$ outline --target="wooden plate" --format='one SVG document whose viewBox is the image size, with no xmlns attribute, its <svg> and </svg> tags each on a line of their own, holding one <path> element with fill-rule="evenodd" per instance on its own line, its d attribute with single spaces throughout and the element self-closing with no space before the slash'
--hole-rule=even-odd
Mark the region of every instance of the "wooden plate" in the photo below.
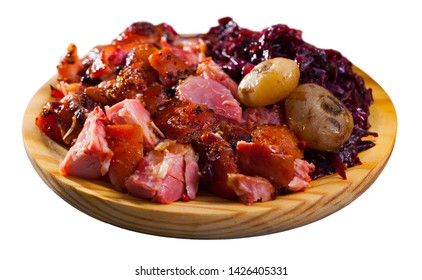
<svg viewBox="0 0 422 280">
<path fill-rule="evenodd" d="M 50 98 L 50 83 L 54 82 L 54 78 L 45 83 L 32 98 L 25 112 L 23 123 L 23 136 L 25 148 L 34 168 L 49 187 L 67 202 L 83 212 L 97 219 L 123 228 L 150 234 L 183 238 L 210 239 L 248 237 L 278 232 L 302 226 L 318 220 L 337 211 L 357 198 L 373 183 L 385 166 L 393 149 L 397 128 L 397 119 L 394 107 L 386 92 L 372 79 L 360 69 L 354 68 L 364 79 L 368 88 L 373 88 L 374 104 L 371 108 L 371 130 L 378 132 L 379 137 L 374 139 L 376 146 L 359 154 L 363 164 L 347 170 L 347 181 L 336 175 L 329 176 L 313 181 L 311 187 L 303 192 L 278 197 L 276 200 L 263 203 L 256 203 L 252 206 L 246 206 L 238 202 L 226 200 L 201 191 L 196 200 L 188 202 L 178 202 L 168 205 L 160 205 L 115 191 L 106 183 L 99 181 L 89 181 L 78 178 L 61 176 L 58 171 L 58 161 L 64 157 L 66 150 L 48 138 L 35 126 L 34 121 L 43 106 Z"/>
</svg>

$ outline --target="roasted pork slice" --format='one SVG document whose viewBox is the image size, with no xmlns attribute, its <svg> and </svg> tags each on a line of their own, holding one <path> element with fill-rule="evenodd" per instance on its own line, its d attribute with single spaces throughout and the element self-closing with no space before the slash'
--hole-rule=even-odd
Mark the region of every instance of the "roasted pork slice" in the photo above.
<svg viewBox="0 0 422 280">
<path fill-rule="evenodd" d="M 182 147 L 184 155 L 184 180 L 186 191 L 186 196 L 182 196 L 182 200 L 190 200 L 195 199 L 198 191 L 199 183 L 199 174 L 198 157 L 192 147 L 187 145 L 179 145 L 179 147 Z"/>
<path fill-rule="evenodd" d="M 266 178 L 260 177 L 255 174 L 251 176 L 243 174 L 236 163 L 236 155 L 233 147 L 218 134 L 209 132 L 203 134 L 199 142 L 195 144 L 200 156 L 199 162 L 201 173 L 201 181 L 205 188 L 211 192 L 227 199 L 238 200 L 247 205 L 251 204 L 258 201 L 267 201 L 275 198 L 275 188 L 271 182 Z"/>
<path fill-rule="evenodd" d="M 89 97 L 103 105 L 112 105 L 123 100 L 128 98 L 132 99 L 137 97 L 137 95 L 149 89 L 149 88 L 154 82 L 158 81 L 158 75 L 151 67 L 140 62 L 136 62 L 126 67 L 114 78 L 105 80 L 94 86 L 87 86 L 84 91 Z"/>
<path fill-rule="evenodd" d="M 41 129 L 43 133 L 56 142 L 60 144 L 64 145 L 67 144 L 63 141 L 62 134 L 62 130 L 59 124 L 59 118 L 57 113 L 62 107 L 62 103 L 53 101 L 46 103 L 38 115 L 35 120 L 35 124 Z"/>
<path fill-rule="evenodd" d="M 238 94 L 238 84 L 230 78 L 230 76 L 223 71 L 219 65 L 212 60 L 212 58 L 208 57 L 209 58 L 205 58 L 198 66 L 197 69 L 196 74 L 202 76 L 207 79 L 211 79 L 217 81 L 223 85 L 228 89 L 229 89 L 232 95 L 236 98 Z"/>
<path fill-rule="evenodd" d="M 87 66 L 87 70 L 84 74 L 83 79 L 85 81 L 101 81 L 110 79 L 115 78 L 121 68 L 125 65 L 126 57 L 133 47 L 137 46 L 134 44 L 128 44 L 126 45 L 100 45 L 95 47 L 91 49 L 88 53 L 82 60 L 83 65 Z"/>
<path fill-rule="evenodd" d="M 184 200 L 188 200 L 196 198 L 196 194 L 198 190 L 199 176 L 198 157 L 195 152 L 191 145 L 178 143 L 172 140 L 167 139 L 161 142 L 153 149 L 156 151 L 168 151 L 168 153 L 176 155 L 183 155 L 183 162 L 182 166 L 184 166 L 183 173 L 183 180 L 181 179 L 184 182 L 186 190 L 182 199 Z"/>
<path fill-rule="evenodd" d="M 109 173 L 109 179 L 115 189 L 119 191 L 126 191 L 125 183 L 127 178 L 135 172 L 141 159 L 143 158 L 143 137 L 142 128 L 136 124 L 119 124 L 117 125 L 108 125 L 106 128 L 106 139 L 113 153 L 113 157 L 110 164 Z"/>
<path fill-rule="evenodd" d="M 272 125 L 261 126 L 252 131 L 252 143 L 247 143 L 241 140 L 237 144 L 237 152 L 239 168 L 241 172 L 251 176 L 260 176 L 267 179 L 281 192 L 289 192 L 298 191 L 308 187 L 311 179 L 309 175 L 314 170 L 314 166 L 303 159 L 304 154 L 300 146 L 300 142 L 294 134 L 286 126 Z"/>
<path fill-rule="evenodd" d="M 238 141 L 242 141 L 251 142 L 251 133 L 242 127 L 242 126 L 230 123 L 221 122 L 219 128 L 218 132 L 223 138 L 225 140 L 231 145 L 233 149 L 236 149 L 236 146 Z"/>
<path fill-rule="evenodd" d="M 132 48 L 127 55 L 125 64 L 126 66 L 141 62 L 145 65 L 149 65 L 149 61 L 148 59 L 151 54 L 152 54 L 159 49 L 153 44 L 147 43 L 143 43 L 145 44 L 139 44 Z"/>
<path fill-rule="evenodd" d="M 250 141 L 250 132 L 246 130 L 241 126 L 233 123 L 218 115 L 212 110 L 203 105 L 197 104 L 187 104 L 175 101 L 177 102 L 167 102 L 162 108 L 158 109 L 154 115 L 154 122 L 167 138 L 175 140 L 182 143 L 191 143 L 201 137 L 204 132 L 219 132 L 223 137 L 227 141 L 235 148 L 237 141 L 243 140 L 246 141 Z"/>
<path fill-rule="evenodd" d="M 149 56 L 148 60 L 152 68 L 154 68 L 158 73 L 159 79 L 165 86 L 170 87 L 175 86 L 182 79 L 186 78 L 193 73 L 193 68 L 189 65 L 183 60 L 177 56 L 168 48 L 164 46 L 164 48 L 157 50 Z"/>
<path fill-rule="evenodd" d="M 253 130 L 251 134 L 252 142 L 259 144 L 271 146 L 283 153 L 289 155 L 291 155 L 296 158 L 304 158 L 304 153 L 301 147 L 302 143 L 296 136 L 287 126 L 273 125 L 266 125 L 264 126 L 260 126 Z"/>
<path fill-rule="evenodd" d="M 128 178 L 126 182 L 126 186 L 129 192 L 135 196 L 142 198 L 149 199 L 155 202 L 166 204 L 179 200 L 190 200 L 195 198 L 198 188 L 199 175 L 198 170 L 197 159 L 191 145 L 179 144 L 174 141 L 166 140 L 157 145 L 155 149 L 147 154 L 141 161 L 138 168 L 133 175 Z"/>
<path fill-rule="evenodd" d="M 315 169 L 315 165 L 306 161 L 307 160 L 301 159 L 295 159 L 294 166 L 294 176 L 292 180 L 287 186 L 286 190 L 288 191 L 286 192 L 295 192 L 303 190 L 306 188 L 310 187 L 310 183 L 312 179 L 310 175 Z"/>
<path fill-rule="evenodd" d="M 205 43 L 201 38 L 191 37 L 181 37 L 169 43 L 167 38 L 163 37 L 161 42 L 161 46 L 163 47 L 169 48 L 171 52 L 184 61 L 191 67 L 194 69 L 198 66 L 198 64 L 206 58 L 206 49 L 207 47 Z"/>
<path fill-rule="evenodd" d="M 157 82 L 150 85 L 147 89 L 136 95 L 136 98 L 142 101 L 143 104 L 150 114 L 152 116 L 158 113 L 158 111 L 163 109 L 165 104 L 169 101 L 170 97 L 167 89 L 162 84 Z"/>
<path fill-rule="evenodd" d="M 245 128 L 250 131 L 251 131 L 260 126 L 269 125 L 283 125 L 284 121 L 280 106 L 275 105 L 268 107 L 252 107 L 246 108 L 243 112 L 242 116 Z"/>
<path fill-rule="evenodd" d="M 57 66 L 58 75 L 57 80 L 72 83 L 79 82 L 81 78 L 81 73 L 83 75 L 84 67 L 78 55 L 76 45 L 70 44 L 67 49 L 67 52 L 62 57 L 59 62 Z"/>
<path fill-rule="evenodd" d="M 259 176 L 267 179 L 278 189 L 287 186 L 294 176 L 294 161 L 295 159 L 292 155 L 284 154 L 274 146 L 272 146 L 254 143 L 248 143 L 240 140 L 237 144 L 237 154 L 240 173 L 250 176 Z"/>
<path fill-rule="evenodd" d="M 134 124 L 138 125 L 142 128 L 143 140 L 144 147 L 145 151 L 151 151 L 158 141 L 159 137 L 155 134 L 162 135 L 151 119 L 149 113 L 138 99 L 126 99 L 122 101 L 112 106 L 113 107 L 106 106 L 105 109 L 107 117 L 112 124 Z"/>
<path fill-rule="evenodd" d="M 195 147 L 199 154 L 199 161 L 201 176 L 201 181 L 203 185 L 207 190 L 224 198 L 235 200 L 237 199 L 237 195 L 233 188 L 228 185 L 228 173 L 234 174 L 239 172 L 238 167 L 235 161 L 235 155 L 232 146 L 217 133 L 205 132 L 197 143 L 195 143 Z"/>
<path fill-rule="evenodd" d="M 74 145 L 70 148 L 62 162 L 60 164 L 59 169 L 62 175 L 70 175 L 88 179 L 95 179 L 107 174 L 113 154 L 106 140 L 106 126 L 108 121 L 104 113 L 99 107 L 95 107 L 93 111 L 89 113 L 84 125 Z"/>
<path fill-rule="evenodd" d="M 126 186 L 129 192 L 135 196 L 142 198 L 154 200 L 153 201 L 165 204 L 173 202 L 181 198 L 184 192 L 183 172 L 184 164 L 183 155 L 173 154 L 162 151 L 152 151 L 146 155 L 146 156 L 139 166 L 139 167 L 135 174 L 129 177 L 126 183 Z"/>
<path fill-rule="evenodd" d="M 84 124 L 88 112 L 92 110 L 97 104 L 83 93 L 75 92 L 69 92 L 59 101 L 48 102 L 37 117 L 35 123 L 45 134 L 58 143 L 68 146 L 72 145 L 78 136 Z"/>
<path fill-rule="evenodd" d="M 170 139 L 177 140 L 178 142 L 189 143 L 194 134 L 202 135 L 203 132 L 208 131 L 217 131 L 221 122 L 221 118 L 209 109 L 202 105 L 198 104 L 185 104 L 178 102 L 169 102 L 163 109 L 158 111 L 154 117 L 154 121 L 159 129 Z"/>
<path fill-rule="evenodd" d="M 154 44 L 160 47 L 160 43 L 163 37 L 168 39 L 169 41 L 173 41 L 179 37 L 172 27 L 170 25 L 163 23 L 155 25 L 148 22 L 142 21 L 140 22 L 136 22 L 132 24 L 123 31 L 117 38 L 112 41 L 112 44 L 117 45 L 127 44 L 134 43 L 147 43 Z"/>
<path fill-rule="evenodd" d="M 242 110 L 238 101 L 234 98 L 229 89 L 219 82 L 212 79 L 207 79 L 201 76 L 190 76 L 179 85 L 176 92 L 176 96 L 183 101 L 192 104 L 201 104 L 213 110 L 217 114 L 235 123 L 239 124 L 242 120 Z"/>
<path fill-rule="evenodd" d="M 251 205 L 255 202 L 262 202 L 272 200 L 275 198 L 276 194 L 274 186 L 266 179 L 261 177 L 253 176 L 247 176 L 243 174 L 228 174 L 228 186 L 232 188 L 238 197 L 239 201 L 247 205 Z"/>
</svg>

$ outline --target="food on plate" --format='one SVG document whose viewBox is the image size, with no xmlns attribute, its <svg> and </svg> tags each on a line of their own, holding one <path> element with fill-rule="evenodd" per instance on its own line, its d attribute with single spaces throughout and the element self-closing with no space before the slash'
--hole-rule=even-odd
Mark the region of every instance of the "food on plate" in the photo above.
<svg viewBox="0 0 422 280">
<path fill-rule="evenodd" d="M 108 44 L 95 46 L 85 56 L 79 57 L 76 45 L 71 44 L 57 66 L 57 82 L 51 85 L 51 100 L 42 109 L 34 122 L 47 137 L 68 148 L 68 152 L 58 165 L 62 176 L 76 176 L 91 180 L 107 180 L 116 191 L 125 192 L 137 197 L 164 204 L 196 199 L 198 190 L 202 189 L 227 199 L 237 200 L 247 205 L 274 199 L 279 195 L 305 190 L 313 180 L 326 175 L 336 173 L 346 179 L 346 168 L 360 164 L 358 153 L 373 146 L 365 137 L 377 134 L 369 131 L 369 108 L 373 101 L 371 91 L 365 87 L 363 79 L 354 72 L 351 63 L 337 51 L 320 49 L 302 40 L 300 31 L 278 24 L 257 32 L 241 28 L 230 18 L 223 18 L 205 34 L 179 35 L 169 24 L 133 23 Z"/>
</svg>

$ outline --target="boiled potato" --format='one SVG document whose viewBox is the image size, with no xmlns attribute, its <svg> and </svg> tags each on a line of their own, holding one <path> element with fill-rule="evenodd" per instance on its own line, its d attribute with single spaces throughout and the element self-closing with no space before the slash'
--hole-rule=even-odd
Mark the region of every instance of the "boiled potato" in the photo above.
<svg viewBox="0 0 422 280">
<path fill-rule="evenodd" d="M 306 141 L 308 147 L 316 150 L 327 151 L 333 151 L 339 148 L 350 138 L 354 125 L 353 117 L 344 104 L 326 89 L 318 85 L 309 83 L 301 85 L 286 98 L 285 107 L 286 120 L 289 128 L 301 139 Z"/>
<path fill-rule="evenodd" d="M 300 72 L 297 64 L 294 60 L 278 57 L 280 58 L 273 58 L 262 62 L 255 66 L 253 70 L 244 77 L 241 81 L 238 88 L 238 100 L 243 104 L 249 107 L 256 107 L 274 104 L 284 99 L 297 87 L 300 76 Z"/>
</svg>

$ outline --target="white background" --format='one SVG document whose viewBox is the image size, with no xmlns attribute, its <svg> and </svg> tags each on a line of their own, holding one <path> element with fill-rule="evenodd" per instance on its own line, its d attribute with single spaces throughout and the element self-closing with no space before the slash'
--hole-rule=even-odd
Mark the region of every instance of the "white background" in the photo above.
<svg viewBox="0 0 422 280">
<path fill-rule="evenodd" d="M 1 177 L 0 206 L 0 279 L 171 279 L 171 277 L 135 277 L 134 269 L 143 266 L 214 268 L 226 269 L 230 266 L 287 266 L 289 275 L 272 279 L 422 279 L 420 265 L 422 248 L 421 207 L 422 188 L 419 164 L 421 159 L 420 122 L 422 49 L 420 27 L 422 23 L 415 1 L 347 1 L 346 5 L 339 1 L 232 1 L 167 1 L 15 1 L 4 1 L 0 10 L 0 91 L 2 103 L 1 109 L 0 166 Z M 242 26 L 258 30 L 277 23 L 284 23 L 303 31 L 304 39 L 320 47 L 337 49 L 376 80 L 388 93 L 396 107 L 399 123 L 396 146 L 388 164 L 374 184 L 358 199 L 340 211 L 315 223 L 289 231 L 265 236 L 230 240 L 189 240 L 159 237 L 128 231 L 96 220 L 75 209 L 60 198 L 44 184 L 32 167 L 24 151 L 21 133 L 23 113 L 31 97 L 55 72 L 56 64 L 70 42 L 76 43 L 82 55 L 95 45 L 108 43 L 132 22 L 144 20 L 154 23 L 168 22 L 180 33 L 206 32 L 222 16 L 231 16 Z M 215 279 L 255 279 L 256 277 L 219 276 Z"/>
</svg>

